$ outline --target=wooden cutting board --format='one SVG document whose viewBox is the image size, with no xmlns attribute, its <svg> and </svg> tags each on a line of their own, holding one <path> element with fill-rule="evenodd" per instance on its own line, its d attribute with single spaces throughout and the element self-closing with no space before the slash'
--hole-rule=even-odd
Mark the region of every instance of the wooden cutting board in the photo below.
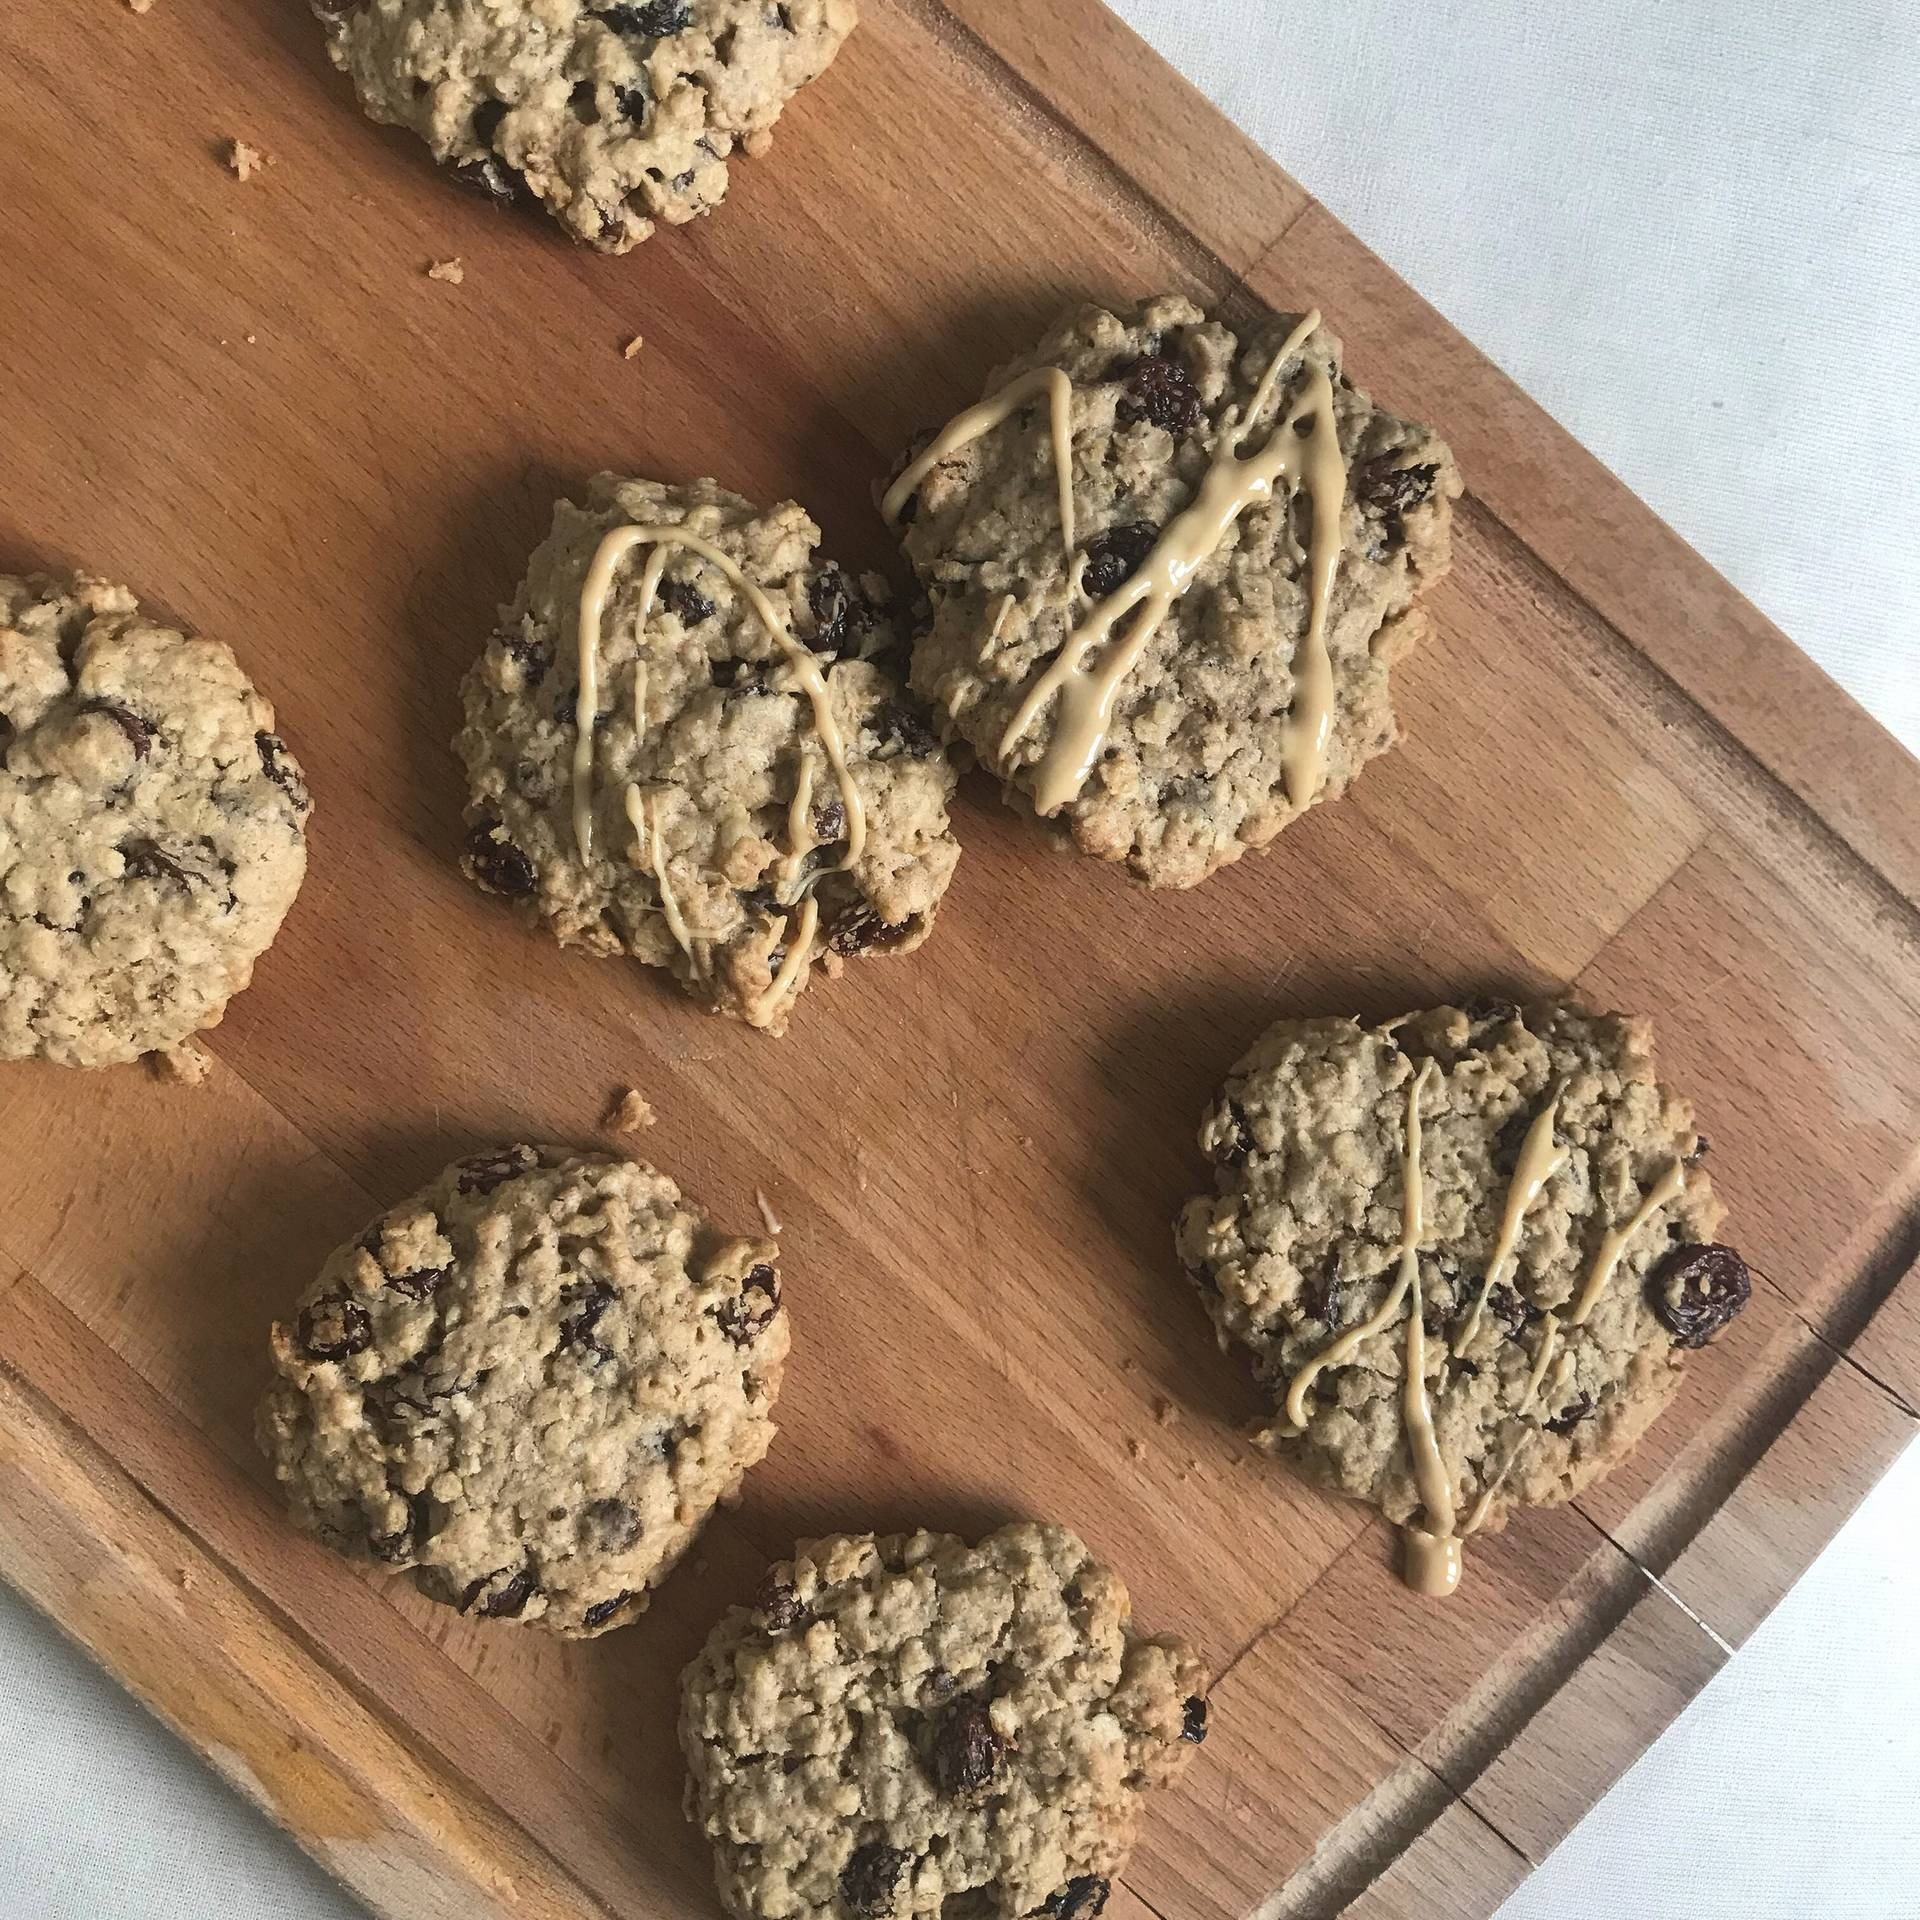
<svg viewBox="0 0 1920 1920">
<path fill-rule="evenodd" d="M 1920 1090 L 1920 771 L 1754 610 L 1093 0 L 883 0 L 714 219 L 606 261 L 452 192 L 409 139 L 363 123 L 294 0 L 159 0 L 148 16 L 17 0 L 0 17 L 6 449 L 0 566 L 89 564 L 234 647 L 271 694 L 318 797 L 306 890 L 195 1089 L 16 1065 L 0 1069 L 0 1568 L 383 1914 L 655 1917 L 715 1912 L 703 1854 L 679 1816 L 673 1680 L 715 1615 L 800 1535 L 849 1526 L 984 1528 L 1014 1513 L 1058 1516 L 1127 1572 L 1143 1623 L 1191 1634 L 1219 1671 L 1212 1740 L 1161 1802 L 1112 1911 L 1122 1920 L 1338 1912 L 1483 1916 L 1723 1662 L 1913 1433 L 1920 1388 L 1915 1146 Z M 1398 682 L 1410 742 L 1281 841 L 1190 894 L 1155 897 L 1088 861 L 1055 855 L 977 779 L 957 815 L 967 855 L 931 945 L 810 993 L 781 1043 L 706 1017 L 642 970 L 560 954 L 459 878 L 455 687 L 561 492 L 602 466 L 804 498 L 846 560 L 892 563 L 867 490 L 914 427 L 944 417 L 1067 302 L 1170 289 L 1230 310 L 1321 305 L 1365 387 L 1448 436 L 1469 481 L 1436 639 Z M 1474 990 L 1566 987 L 1658 1017 L 1666 1069 L 1697 1097 L 1737 1236 L 1764 1282 L 1641 1451 L 1606 1484 L 1479 1547 L 1458 1599 L 1422 1602 L 1397 1584 L 1383 1527 L 1248 1453 L 1235 1436 L 1253 1401 L 1170 1258 L 1170 1216 L 1204 1177 L 1191 1136 L 1208 1089 L 1278 1012 L 1395 1010 Z M 337 1560 L 283 1524 L 248 1435 L 268 1324 L 333 1246 L 456 1154 L 515 1137 L 591 1141 L 608 1094 L 634 1084 L 661 1113 L 643 1146 L 727 1222 L 752 1225 L 757 1185 L 782 1214 L 796 1344 L 776 1451 L 637 1627 L 583 1647 L 465 1621 Z M 233 136 L 273 157 L 244 185 L 220 161 Z"/>
</svg>

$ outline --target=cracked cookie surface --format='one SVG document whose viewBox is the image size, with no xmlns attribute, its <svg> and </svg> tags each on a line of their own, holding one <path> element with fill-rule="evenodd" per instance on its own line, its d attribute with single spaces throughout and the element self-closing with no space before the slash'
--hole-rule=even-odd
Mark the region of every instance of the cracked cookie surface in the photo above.
<svg viewBox="0 0 1920 1920">
<path fill-rule="evenodd" d="M 1501 1526 L 1513 1506 L 1564 1502 L 1618 1461 L 1681 1385 L 1685 1352 L 1706 1342 L 1746 1301 L 1749 1281 L 1737 1254 L 1710 1244 L 1725 1211 L 1699 1163 L 1707 1151 L 1687 1104 L 1658 1083 L 1647 1021 L 1553 1005 L 1429 1010 L 1377 1028 L 1349 1019 L 1281 1021 L 1235 1067 L 1200 1129 L 1218 1190 L 1189 1202 L 1178 1226 L 1179 1249 L 1226 1344 L 1248 1349 L 1276 1413 L 1261 1441 L 1325 1485 L 1376 1505 L 1398 1525 L 1430 1518 L 1404 1413 L 1413 1299 L 1386 1316 L 1403 1263 L 1410 1108 L 1418 1113 L 1420 1365 L 1439 1459 L 1462 1531 Z M 1287 1405 L 1301 1372 L 1343 1338 L 1331 1362 Z"/>
<path fill-rule="evenodd" d="M 1064 318 L 1036 347 L 988 378 L 989 397 L 1049 367 L 1069 376 L 1073 542 L 1066 547 L 1051 407 L 1038 396 L 942 459 L 891 504 L 903 545 L 932 607 L 931 626 L 915 644 L 912 684 L 1022 800 L 1057 821 L 1077 846 L 1157 886 L 1186 887 L 1270 840 L 1312 802 L 1335 796 L 1398 736 L 1389 696 L 1390 670 L 1427 631 L 1417 597 L 1445 571 L 1457 470 L 1436 436 L 1377 407 L 1344 379 L 1337 339 L 1315 327 L 1260 390 L 1294 324 L 1284 319 L 1243 339 L 1184 299 L 1164 296 L 1121 314 L 1090 306 Z M 1145 614 L 1119 601 L 1184 515 L 1278 444 L 1295 434 L 1305 463 L 1320 377 L 1329 382 L 1342 480 L 1324 541 L 1337 560 L 1324 604 L 1327 727 L 1322 764 L 1307 766 L 1294 742 L 1310 701 L 1316 543 L 1313 490 L 1304 477 L 1251 500 L 1217 539 L 1208 534 L 1167 573 L 1172 598 L 1138 658 L 1117 676 L 1105 728 L 1068 752 L 1068 696 L 1045 679 L 1107 603 L 1118 610 L 1112 635 L 1091 651 L 1088 670 L 1124 651 Z M 1070 776 L 1050 786 L 1064 751 Z"/>
<path fill-rule="evenodd" d="M 411 128 L 463 182 L 503 202 L 525 198 L 544 207 L 574 238 L 604 252 L 623 253 L 651 234 L 657 222 L 681 224 L 718 206 L 728 187 L 728 157 L 738 149 L 758 153 L 792 94 L 825 71 L 856 21 L 853 0 L 455 0 L 310 0 L 326 32 L 333 64 L 349 75 L 370 119 Z"/>
<path fill-rule="evenodd" d="M 599 475 L 582 506 L 563 500 L 518 595 L 464 683 L 465 724 L 456 744 L 470 776 L 465 871 L 572 946 L 668 968 L 693 998 L 777 1034 L 812 974 L 837 975 L 848 957 L 907 953 L 925 940 L 960 853 L 947 816 L 956 774 L 922 711 L 902 687 L 881 582 L 863 582 L 817 556 L 818 528 L 790 501 L 763 513 L 709 480 L 681 488 Z M 609 571 L 592 658 L 595 710 L 590 762 L 578 768 L 582 588 L 607 537 L 624 528 L 660 527 L 701 541 L 721 559 L 666 542 L 632 547 Z M 576 809 L 584 807 L 589 840 L 583 857 Z M 793 644 L 771 632 L 756 594 Z"/>
<path fill-rule="evenodd" d="M 297 1522 L 344 1552 L 408 1570 L 429 1597 L 480 1617 L 525 1621 L 573 1638 L 597 1634 L 635 1618 L 719 1501 L 766 1452 L 789 1338 L 772 1240 L 720 1236 L 660 1172 L 624 1158 L 521 1145 L 461 1161 L 334 1253 L 270 1341 L 278 1379 L 259 1408 L 258 1432 Z"/>
<path fill-rule="evenodd" d="M 1175 1776 L 1207 1733 L 1206 1672 L 1180 1640 L 1135 1635 L 1125 1585 L 1063 1527 L 1025 1523 L 1005 1527 L 974 1546 L 948 1535 L 838 1536 L 808 1544 L 769 1572 L 754 1607 L 731 1609 L 682 1680 L 681 1742 L 689 1764 L 688 1815 L 713 1844 L 720 1897 L 737 1920 L 897 1920 L 942 1914 L 1092 1920 L 1129 1853 L 1146 1790 Z"/>
<path fill-rule="evenodd" d="M 218 1021 L 275 935 L 303 879 L 309 798 L 300 767 L 274 731 L 274 715 L 226 647 L 143 618 L 131 593 L 100 580 L 0 576 L 0 1058 L 34 1056 L 91 1068 L 170 1050 Z"/>
</svg>

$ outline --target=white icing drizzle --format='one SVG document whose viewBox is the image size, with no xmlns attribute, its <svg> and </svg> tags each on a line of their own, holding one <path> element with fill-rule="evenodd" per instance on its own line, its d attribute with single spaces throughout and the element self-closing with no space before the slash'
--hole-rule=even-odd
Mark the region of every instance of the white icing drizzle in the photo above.
<svg viewBox="0 0 1920 1920">
<path fill-rule="evenodd" d="M 1075 543 L 1075 511 L 1072 472 L 1072 381 L 1066 373 L 1057 367 L 1040 367 L 1023 374 L 992 395 L 954 417 L 921 454 L 908 463 L 883 496 L 880 511 L 889 525 L 898 525 L 905 504 L 935 466 L 996 427 L 1044 392 L 1049 400 L 1049 429 L 1055 468 L 1059 519 L 1067 565 L 1071 568 Z"/>
<path fill-rule="evenodd" d="M 1060 699 L 1053 730 L 1035 765 L 1035 808 L 1043 817 L 1069 804 L 1080 793 L 1106 741 L 1120 689 L 1173 606 L 1246 509 L 1272 497 L 1279 483 L 1306 481 L 1312 505 L 1309 623 L 1295 666 L 1296 692 L 1281 755 L 1290 799 L 1303 809 L 1322 786 L 1335 696 L 1325 628 L 1338 559 L 1347 470 L 1339 450 L 1332 384 L 1324 368 L 1309 363 L 1302 392 L 1257 453 L 1241 457 L 1240 448 L 1262 414 L 1279 374 L 1320 322 L 1317 310 L 1302 318 L 1271 360 L 1242 419 L 1229 424 L 1193 500 L 1165 526 L 1149 555 L 1129 579 L 1092 609 L 1026 694 L 998 743 L 1002 766 L 1050 699 Z M 1304 442 L 1294 429 L 1303 419 L 1312 423 Z M 1129 615 L 1135 616 L 1123 637 L 1116 630 Z"/>
<path fill-rule="evenodd" d="M 818 923 L 818 902 L 810 893 L 802 902 L 798 916 L 799 926 L 795 934 L 791 915 L 783 927 L 781 939 L 788 941 L 786 954 L 761 1003 L 769 1011 L 780 1004 L 809 961 Z"/>
<path fill-rule="evenodd" d="M 1519 1233 L 1524 1217 L 1537 1200 L 1548 1180 L 1566 1164 L 1569 1149 L 1555 1146 L 1553 1134 L 1563 1087 L 1557 1085 L 1549 1102 L 1533 1120 L 1525 1136 L 1507 1192 L 1503 1216 L 1494 1250 L 1488 1261 L 1477 1296 L 1451 1347 L 1454 1355 L 1462 1355 L 1478 1329 L 1492 1287 L 1503 1282 L 1516 1258 Z"/>
<path fill-rule="evenodd" d="M 606 600 L 619 562 L 637 545 L 655 548 L 642 578 L 636 630 L 644 630 L 669 549 L 678 548 L 692 552 L 723 573 L 744 596 L 785 657 L 810 702 L 821 743 L 838 781 L 846 817 L 848 848 L 840 867 L 852 869 L 865 849 L 866 812 L 847 763 L 845 749 L 824 676 L 814 656 L 792 636 L 774 604 L 721 549 L 683 525 L 628 525 L 611 529 L 601 541 L 588 568 L 579 602 L 578 635 L 580 695 L 576 705 L 577 736 L 573 764 L 573 819 L 577 846 L 583 862 L 591 858 L 593 725 L 598 698 L 597 659 Z"/>
<path fill-rule="evenodd" d="M 1575 1327 L 1585 1323 L 1613 1275 L 1626 1248 L 1658 1210 L 1678 1196 L 1685 1187 L 1685 1171 L 1680 1161 L 1675 1159 L 1658 1182 L 1646 1193 L 1632 1217 L 1621 1227 L 1608 1232 L 1600 1242 L 1576 1305 L 1568 1319 Z"/>
<path fill-rule="evenodd" d="M 782 862 L 782 879 L 790 886 L 800 878 L 800 869 L 806 855 L 817 843 L 813 830 L 810 806 L 813 784 L 813 764 L 803 751 L 796 778 L 794 793 L 788 809 L 788 850 Z"/>
<path fill-rule="evenodd" d="M 625 792 L 625 807 L 629 821 L 647 848 L 650 865 L 660 890 L 663 913 L 676 942 L 703 974 L 705 969 L 701 956 L 696 951 L 672 887 L 662 842 L 660 823 L 660 794 L 654 794 L 650 805 L 638 786 L 629 783 Z"/>
</svg>

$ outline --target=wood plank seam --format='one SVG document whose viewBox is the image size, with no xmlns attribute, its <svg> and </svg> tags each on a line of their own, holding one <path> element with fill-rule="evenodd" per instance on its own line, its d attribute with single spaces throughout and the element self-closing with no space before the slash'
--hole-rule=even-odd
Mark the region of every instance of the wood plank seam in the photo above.
<svg viewBox="0 0 1920 1920">
<path fill-rule="evenodd" d="M 904 9 L 915 14 L 928 31 L 962 58 L 998 74 L 1007 90 L 1064 144 L 1094 176 L 1118 187 L 1135 208 L 1144 209 L 1155 236 L 1169 252 L 1183 256 L 1199 269 L 1199 277 L 1221 283 L 1223 300 L 1244 289 L 1255 264 L 1237 270 L 1104 148 L 1064 114 L 1020 69 L 940 0 L 896 0 Z M 1318 204 L 1309 197 L 1257 251 L 1256 260 L 1265 259 L 1299 220 Z M 1290 180 L 1277 166 L 1275 174 Z"/>
<path fill-rule="evenodd" d="M 1897 924 L 1908 943 L 1920 951 L 1920 904 L 1836 829 L 1800 791 L 1780 775 L 1723 720 L 1702 704 L 1661 664 L 1639 647 L 1627 632 L 1582 594 L 1557 567 L 1473 491 L 1470 474 L 1459 511 L 1469 506 L 1483 522 L 1499 530 L 1556 589 L 1588 615 L 1594 627 L 1616 653 L 1632 658 L 1638 670 L 1660 687 L 1669 701 L 1693 712 L 1703 730 L 1732 758 L 1749 769 L 1755 786 L 1821 850 L 1836 873 L 1855 875 L 1861 892 Z M 1888 982 L 1903 1000 L 1920 1012 L 1920 1001 L 1897 980 Z"/>
</svg>

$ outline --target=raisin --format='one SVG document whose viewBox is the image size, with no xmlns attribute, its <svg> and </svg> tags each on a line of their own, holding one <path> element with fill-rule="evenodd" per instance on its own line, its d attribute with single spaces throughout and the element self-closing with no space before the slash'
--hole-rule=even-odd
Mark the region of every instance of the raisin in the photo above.
<svg viewBox="0 0 1920 1920">
<path fill-rule="evenodd" d="M 1081 1875 L 1071 1879 L 1046 1901 L 1044 1910 L 1059 1920 L 1093 1920 L 1105 1907 L 1111 1886 L 1105 1878 L 1093 1875 Z"/>
<path fill-rule="evenodd" d="M 554 652 L 552 641 L 544 637 L 530 634 L 523 630 L 502 630 L 494 636 L 496 642 L 506 654 L 520 666 L 524 683 L 529 688 L 537 686 L 551 668 Z"/>
<path fill-rule="evenodd" d="M 992 1781 L 1008 1745 L 993 1723 L 988 1702 L 978 1695 L 959 1700 L 942 1718 L 932 1741 L 931 1774 L 938 1789 L 951 1798 L 978 1793 Z"/>
<path fill-rule="evenodd" d="M 586 1609 L 583 1618 L 583 1625 L 590 1629 L 596 1629 L 608 1623 L 619 1612 L 640 1596 L 636 1590 L 625 1590 L 607 1599 L 597 1602 Z"/>
<path fill-rule="evenodd" d="M 517 1146 L 504 1149 L 492 1154 L 473 1157 L 461 1162 L 456 1184 L 457 1192 L 467 1195 L 489 1193 L 528 1168 L 534 1163 L 527 1149 Z"/>
<path fill-rule="evenodd" d="M 816 625 L 815 634 L 805 642 L 813 652 L 838 659 L 854 646 L 858 633 L 872 625 L 873 612 L 864 595 L 837 564 L 828 562 L 816 573 L 808 588 L 808 600 Z"/>
<path fill-rule="evenodd" d="M 534 893 L 538 878 L 529 857 L 506 838 L 499 821 L 483 820 L 468 835 L 465 851 L 465 865 L 472 878 L 486 890 L 505 897 L 524 897 Z"/>
<path fill-rule="evenodd" d="M 502 207 L 511 207 L 532 201 L 533 196 L 523 174 L 516 168 L 496 156 L 464 163 L 454 168 L 452 176 L 456 183 Z"/>
<path fill-rule="evenodd" d="M 1669 1331 L 1678 1347 L 1698 1349 L 1746 1305 L 1751 1295 L 1751 1276 L 1741 1256 L 1732 1248 L 1716 1243 L 1686 1245 L 1674 1248 L 1650 1271 L 1645 1290 L 1653 1313 Z"/>
<path fill-rule="evenodd" d="M 915 758 L 926 758 L 938 753 L 940 743 L 937 735 L 918 711 L 903 701 L 889 701 L 876 715 L 873 724 L 878 737 L 879 752 L 903 751 Z"/>
<path fill-rule="evenodd" d="M 659 583 L 658 596 L 662 604 L 677 616 L 684 626 L 690 628 L 711 619 L 716 611 L 715 603 L 687 581 L 677 578 L 666 578 Z"/>
<path fill-rule="evenodd" d="M 481 103 L 474 111 L 472 117 L 472 131 L 477 142 L 483 146 L 491 147 L 496 133 L 509 110 L 507 104 L 497 99 L 489 99 Z"/>
<path fill-rule="evenodd" d="M 838 797 L 816 805 L 813 811 L 813 825 L 815 833 L 822 843 L 830 844 L 844 838 L 846 831 L 846 815 L 843 802 Z"/>
<path fill-rule="evenodd" d="M 1116 592 L 1137 570 L 1151 552 L 1159 537 L 1158 529 L 1146 523 L 1132 522 L 1113 527 L 1086 544 L 1086 563 L 1082 579 L 1087 592 L 1097 599 L 1104 599 Z"/>
<path fill-rule="evenodd" d="M 619 89 L 616 97 L 621 114 L 637 128 L 644 125 L 651 111 L 653 102 L 651 93 L 645 83 Z M 616 231 L 620 230 L 621 223 L 612 221 Z"/>
<path fill-rule="evenodd" d="M 310 796 L 300 770 L 290 756 L 283 740 L 273 732 L 261 731 L 256 734 L 256 746 L 265 776 L 285 793 L 303 813 L 310 805 Z"/>
<path fill-rule="evenodd" d="M 722 1331 L 736 1346 L 745 1347 L 758 1338 L 778 1313 L 781 1293 L 777 1272 L 770 1264 L 758 1264 L 744 1277 L 739 1298 L 722 1302 L 715 1314 Z"/>
<path fill-rule="evenodd" d="M 838 1877 L 841 1898 L 851 1912 L 862 1920 L 883 1920 L 893 1912 L 897 1887 L 910 1862 L 907 1852 L 876 1842 L 857 1848 Z"/>
<path fill-rule="evenodd" d="M 775 7 L 775 16 L 778 24 L 782 30 L 790 33 L 795 31 L 794 23 L 790 7 L 785 4 L 780 4 Z"/>
<path fill-rule="evenodd" d="M 12 742 L 17 736 L 17 727 L 6 714 L 0 714 L 0 764 L 4 764 L 5 755 Z"/>
<path fill-rule="evenodd" d="M 1123 426 L 1144 420 L 1177 436 L 1192 432 L 1203 416 L 1202 399 L 1187 369 L 1181 361 L 1148 355 L 1115 367 L 1107 377 L 1121 381 L 1126 388 L 1117 405 L 1117 418 Z"/>
<path fill-rule="evenodd" d="M 1404 466 L 1396 464 L 1397 456 L 1388 454 L 1361 463 L 1354 469 L 1353 495 L 1363 507 L 1382 514 L 1398 515 L 1426 500 L 1431 493 L 1438 471 L 1436 463 L 1422 463 Z"/>
<path fill-rule="evenodd" d="M 1329 1254 L 1324 1261 L 1317 1285 L 1309 1282 L 1312 1289 L 1307 1298 L 1309 1312 L 1330 1329 L 1338 1325 L 1341 1311 L 1343 1287 L 1338 1271 L 1337 1256 Z"/>
<path fill-rule="evenodd" d="M 753 664 L 736 659 L 726 659 L 710 662 L 709 672 L 711 684 L 723 690 L 734 690 L 740 687 L 742 680 L 753 673 Z"/>
<path fill-rule="evenodd" d="M 811 1613 L 800 1600 L 792 1583 L 771 1572 L 762 1584 L 754 1603 L 771 1632 L 784 1632 L 811 1619 Z"/>
<path fill-rule="evenodd" d="M 597 86 L 592 81 L 583 79 L 575 84 L 569 95 L 569 105 L 576 118 L 585 124 L 598 124 L 600 117 Z"/>
<path fill-rule="evenodd" d="M 1195 1695 L 1188 1698 L 1184 1704 L 1181 1740 L 1197 1745 L 1204 1742 L 1208 1732 L 1209 1704 L 1205 1696 Z"/>
<path fill-rule="evenodd" d="M 648 0 L 647 4 L 617 4 L 601 6 L 595 10 L 596 17 L 616 32 L 652 38 L 659 38 L 683 31 L 691 24 L 692 12 L 685 0 Z"/>
<path fill-rule="evenodd" d="M 144 760 L 149 754 L 155 730 L 150 724 L 126 708 L 104 700 L 94 700 L 86 703 L 80 710 L 83 714 L 97 714 L 109 720 L 123 732 L 132 747 L 136 760 Z"/>
<path fill-rule="evenodd" d="M 369 1535 L 368 1549 L 377 1558 L 390 1564 L 400 1564 L 409 1560 L 428 1536 L 429 1500 L 425 1492 L 409 1497 L 407 1514 L 400 1527 L 390 1533 Z"/>
<path fill-rule="evenodd" d="M 472 1582 L 464 1592 L 458 1604 L 462 1613 L 472 1612 L 477 1604 L 481 1617 L 513 1619 L 519 1616 L 538 1589 L 532 1569 L 524 1566 L 515 1571 L 503 1568 Z"/>
<path fill-rule="evenodd" d="M 559 1331 L 560 1348 L 578 1348 L 596 1356 L 609 1357 L 611 1351 L 596 1337 L 599 1323 L 616 1298 L 614 1290 L 604 1282 L 595 1282 L 574 1315 L 562 1321 Z"/>
<path fill-rule="evenodd" d="M 1485 1308 L 1505 1329 L 1509 1337 L 1517 1339 L 1531 1321 L 1538 1316 L 1538 1310 L 1514 1288 L 1504 1283 L 1492 1288 L 1486 1298 Z"/>
<path fill-rule="evenodd" d="M 861 905 L 844 910 L 836 919 L 827 938 L 828 949 L 844 958 L 897 946 L 912 930 L 915 922 L 889 923 L 869 907 Z"/>
<path fill-rule="evenodd" d="M 297 1337 L 301 1350 L 315 1362 L 336 1363 L 352 1357 L 370 1348 L 373 1340 L 372 1320 L 366 1309 L 339 1292 L 322 1296 L 302 1311 L 297 1322 Z"/>
<path fill-rule="evenodd" d="M 594 1534 L 597 1545 L 605 1551 L 624 1552 L 634 1545 L 641 1533 L 641 1520 L 637 1511 L 625 1501 L 614 1498 L 605 1498 L 592 1502 L 586 1510 L 586 1518 Z"/>
<path fill-rule="evenodd" d="M 1709 1156 L 1711 1149 L 1710 1141 L 1706 1135 L 1702 1134 L 1696 1136 L 1695 1146 L 1686 1157 L 1686 1165 L 1697 1165 Z"/>
<path fill-rule="evenodd" d="M 126 876 L 137 879 L 168 880 L 187 892 L 192 892 L 193 878 L 185 868 L 150 839 L 138 838 L 122 843 L 121 850 Z"/>
<path fill-rule="evenodd" d="M 1593 1412 L 1595 1403 L 1591 1395 L 1583 1392 L 1556 1416 L 1544 1422 L 1545 1429 L 1556 1434 L 1566 1434 Z"/>
<path fill-rule="evenodd" d="M 1509 1177 L 1517 1166 L 1520 1153 L 1536 1114 L 1524 1103 L 1494 1134 L 1491 1145 L 1491 1159 L 1495 1172 Z"/>
<path fill-rule="evenodd" d="M 385 1280 L 387 1286 L 418 1302 L 428 1300 L 449 1275 L 451 1268 L 417 1270 L 396 1274 L 387 1274 Z"/>
</svg>

